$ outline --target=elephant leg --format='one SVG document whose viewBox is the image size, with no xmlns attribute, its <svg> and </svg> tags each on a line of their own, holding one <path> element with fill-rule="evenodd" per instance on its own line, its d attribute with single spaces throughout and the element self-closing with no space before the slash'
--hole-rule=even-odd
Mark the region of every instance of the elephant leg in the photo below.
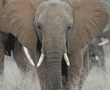
<svg viewBox="0 0 110 90">
<path fill-rule="evenodd" d="M 106 71 L 105 61 L 104 57 L 105 57 L 103 46 L 102 45 L 99 49 L 100 57 L 99 56 L 100 60 L 100 66 L 104 72 L 105 71 Z"/>
<path fill-rule="evenodd" d="M 105 60 L 103 56 L 101 59 L 100 65 L 101 63 L 101 67 L 103 71 L 106 71 Z"/>
<path fill-rule="evenodd" d="M 2 75 L 4 70 L 4 51 L 1 45 L 0 46 L 0 75 Z"/>
<path fill-rule="evenodd" d="M 2 75 L 4 70 L 4 49 L 3 40 L 3 36 L 1 32 L 0 33 L 0 75 Z"/>
<path fill-rule="evenodd" d="M 81 90 L 85 80 L 86 80 L 87 75 L 88 77 L 89 69 L 89 48 L 87 48 L 87 50 L 85 52 L 83 56 L 83 72 L 81 76 L 81 79 L 79 85 L 79 87 L 80 85 L 79 90 Z"/>
<path fill-rule="evenodd" d="M 14 59 L 18 67 L 19 69 L 20 67 L 21 72 L 26 73 L 28 70 L 29 72 L 29 66 L 28 68 L 29 63 L 26 57 L 21 44 L 17 41 L 16 40 L 15 46 L 13 52 Z"/>
<path fill-rule="evenodd" d="M 79 84 L 81 77 L 80 76 L 82 75 L 83 67 L 83 56 L 81 51 L 77 51 L 76 53 L 69 55 L 70 65 L 67 69 L 68 70 L 67 73 L 67 85 L 66 90 L 78 90 L 79 86 Z"/>
</svg>

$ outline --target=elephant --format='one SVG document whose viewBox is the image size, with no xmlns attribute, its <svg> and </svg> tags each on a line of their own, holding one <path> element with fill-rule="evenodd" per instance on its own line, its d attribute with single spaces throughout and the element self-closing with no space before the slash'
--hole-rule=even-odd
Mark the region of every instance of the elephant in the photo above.
<svg viewBox="0 0 110 90">
<path fill-rule="evenodd" d="M 90 65 L 90 69 L 91 69 L 93 64 L 96 64 L 96 66 L 100 67 L 98 66 L 103 67 L 105 63 L 104 57 L 105 57 L 103 46 L 104 45 L 108 44 L 110 39 L 110 29 L 101 33 L 94 39 L 92 41 L 89 45 L 89 51 Z M 107 39 L 102 42 L 101 38 L 104 38 Z"/>
<path fill-rule="evenodd" d="M 106 31 L 99 34 L 98 37 L 101 38 L 105 38 L 106 40 L 102 42 L 99 43 L 99 46 L 105 45 L 109 43 L 110 41 L 110 29 Z"/>
<path fill-rule="evenodd" d="M 101 33 L 94 39 L 92 41 L 89 45 L 89 57 L 90 61 L 89 64 L 90 62 L 90 67 L 89 68 L 91 69 L 93 65 L 98 66 L 96 67 L 100 67 L 104 69 L 104 71 L 106 71 L 105 66 L 105 62 L 104 58 L 105 56 L 103 46 L 104 45 L 108 44 L 110 39 L 110 30 L 108 30 L 106 31 Z M 107 39 L 102 42 L 101 38 L 104 38 Z"/>
<path fill-rule="evenodd" d="M 104 60 L 105 55 L 104 51 L 103 46 L 99 46 L 98 44 L 102 42 L 101 38 L 97 36 L 97 37 L 93 39 L 89 45 L 89 65 L 90 71 L 94 65 L 95 66 L 96 66 L 100 68 L 104 71 L 106 71 L 105 66 L 105 58 Z"/>
<path fill-rule="evenodd" d="M 0 26 L 1 34 L 0 32 L 1 36 L 0 42 L 1 40 L 2 45 L 0 53 L 2 53 L 2 60 L 3 62 L 4 50 L 3 40 L 4 34 L 1 33 L 9 34 L 12 34 L 16 39 L 15 38 L 15 43 L 13 48 L 13 52 L 14 58 L 18 66 L 24 62 L 24 66 L 19 66 L 22 68 L 21 69 L 27 66 L 25 63 L 28 63 L 27 60 L 37 69 L 38 74 L 42 90 L 60 90 L 64 89 L 69 90 L 81 90 L 83 84 L 88 74 L 89 70 L 89 51 L 88 45 L 91 41 L 94 38 L 102 32 L 106 25 L 108 21 L 109 15 L 108 17 L 108 12 L 106 6 L 102 1 L 98 0 L 7 0 L 3 2 L 3 0 L 0 3 L 1 7 L 0 12 L 1 16 L 0 18 L 0 22 L 2 22 Z M 62 82 L 62 59 L 63 61 L 64 59 L 67 64 L 67 83 L 65 88 L 63 87 Z"/>
</svg>

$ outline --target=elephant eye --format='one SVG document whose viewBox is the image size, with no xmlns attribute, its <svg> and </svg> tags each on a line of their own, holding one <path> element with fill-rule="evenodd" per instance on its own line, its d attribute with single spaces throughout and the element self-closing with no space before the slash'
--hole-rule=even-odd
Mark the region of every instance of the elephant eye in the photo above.
<svg viewBox="0 0 110 90">
<path fill-rule="evenodd" d="M 71 28 L 71 27 L 70 25 L 67 29 L 68 32 Z"/>
<path fill-rule="evenodd" d="M 41 27 L 39 23 L 37 26 L 37 27 L 40 31 L 41 29 Z"/>
<path fill-rule="evenodd" d="M 40 26 L 36 26 L 40 29 L 42 28 Z"/>
<path fill-rule="evenodd" d="M 72 27 L 68 27 L 68 30 L 72 29 L 70 28 Z"/>
</svg>

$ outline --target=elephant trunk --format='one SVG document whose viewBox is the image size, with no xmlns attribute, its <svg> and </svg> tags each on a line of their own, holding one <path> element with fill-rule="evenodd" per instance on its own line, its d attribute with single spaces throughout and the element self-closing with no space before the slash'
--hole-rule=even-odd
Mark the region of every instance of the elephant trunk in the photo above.
<svg viewBox="0 0 110 90">
<path fill-rule="evenodd" d="M 62 34 L 60 31 L 62 30 L 59 30 L 59 32 L 56 32 L 56 30 L 54 31 L 53 29 L 51 33 L 51 31 L 43 35 L 44 36 L 42 42 L 42 52 L 44 53 L 46 61 L 46 63 L 49 75 L 50 81 L 51 90 L 62 90 L 62 73 L 61 66 L 62 56 L 63 58 L 65 51 L 66 53 L 66 41 L 65 34 Z"/>
<path fill-rule="evenodd" d="M 46 54 L 47 67 L 50 75 L 50 79 L 51 85 L 52 90 L 61 90 L 62 86 L 61 88 L 62 81 L 61 68 L 61 62 L 63 53 L 60 53 L 63 51 L 60 49 L 56 46 L 57 47 L 52 47 L 49 49 L 55 49 L 53 50 L 48 50 Z"/>
</svg>

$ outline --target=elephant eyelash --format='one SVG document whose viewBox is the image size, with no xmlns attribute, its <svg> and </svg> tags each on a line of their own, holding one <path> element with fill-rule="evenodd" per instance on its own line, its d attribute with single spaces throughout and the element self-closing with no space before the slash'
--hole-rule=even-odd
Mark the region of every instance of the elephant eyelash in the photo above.
<svg viewBox="0 0 110 90">
<path fill-rule="evenodd" d="M 69 30 L 72 28 L 70 27 L 66 28 Z"/>
<path fill-rule="evenodd" d="M 37 24 L 37 28 L 40 30 L 42 30 L 40 24 Z"/>
<path fill-rule="evenodd" d="M 67 31 L 71 30 L 71 26 L 69 26 L 66 31 Z"/>
<path fill-rule="evenodd" d="M 41 30 L 41 28 L 38 24 L 37 28 Z"/>
</svg>

